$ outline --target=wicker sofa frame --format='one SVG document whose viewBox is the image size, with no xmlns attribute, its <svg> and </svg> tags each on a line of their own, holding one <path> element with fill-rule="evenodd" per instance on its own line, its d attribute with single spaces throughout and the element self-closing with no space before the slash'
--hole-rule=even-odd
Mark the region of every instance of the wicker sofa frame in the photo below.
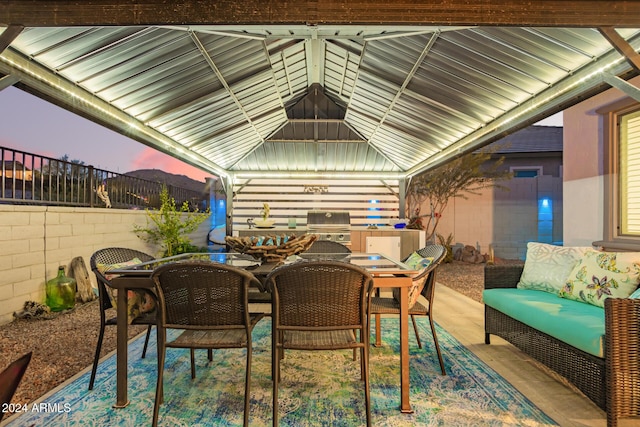
<svg viewBox="0 0 640 427">
<path fill-rule="evenodd" d="M 619 418 L 634 417 L 640 416 L 640 300 L 608 298 L 605 302 L 605 359 L 593 356 L 533 328 L 491 307 L 485 305 L 485 343 L 490 344 L 490 334 L 501 337 L 565 378 L 598 406 L 607 413 L 607 427 L 617 427 Z M 485 265 L 484 289 L 505 288 L 515 288 L 522 273 L 523 265 L 516 264 L 506 265 Z"/>
</svg>

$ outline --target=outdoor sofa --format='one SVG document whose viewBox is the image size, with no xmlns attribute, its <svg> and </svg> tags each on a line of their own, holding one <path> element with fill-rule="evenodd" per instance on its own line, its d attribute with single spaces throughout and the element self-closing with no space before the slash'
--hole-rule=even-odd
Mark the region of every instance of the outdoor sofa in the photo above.
<svg viewBox="0 0 640 427">
<path fill-rule="evenodd" d="M 607 413 L 607 426 L 617 426 L 619 418 L 640 416 L 640 298 L 640 290 L 636 290 L 640 273 L 640 254 L 627 252 L 615 253 L 597 251 L 591 248 L 563 247 L 529 242 L 525 264 L 485 265 L 483 300 L 485 307 L 485 343 L 490 344 L 490 334 L 501 337 L 562 376 Z"/>
</svg>

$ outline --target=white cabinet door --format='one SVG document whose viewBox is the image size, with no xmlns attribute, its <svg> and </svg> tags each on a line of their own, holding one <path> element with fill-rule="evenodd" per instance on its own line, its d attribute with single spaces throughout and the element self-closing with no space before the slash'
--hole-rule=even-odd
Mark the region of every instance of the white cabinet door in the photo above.
<svg viewBox="0 0 640 427">
<path fill-rule="evenodd" d="M 383 254 L 394 260 L 400 261 L 401 253 L 401 245 L 400 236 L 366 236 L 366 253 L 378 253 Z"/>
</svg>

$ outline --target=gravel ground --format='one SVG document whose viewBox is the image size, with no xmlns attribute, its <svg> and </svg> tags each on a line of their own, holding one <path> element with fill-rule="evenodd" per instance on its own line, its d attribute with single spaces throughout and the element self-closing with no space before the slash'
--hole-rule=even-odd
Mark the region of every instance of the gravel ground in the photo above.
<svg viewBox="0 0 640 427">
<path fill-rule="evenodd" d="M 5 368 L 12 361 L 33 350 L 31 362 L 12 400 L 13 403 L 27 404 L 36 400 L 46 393 L 92 364 L 100 325 L 99 305 L 97 300 L 91 302 L 77 305 L 74 309 L 53 315 L 51 319 L 16 320 L 0 326 L 0 370 Z M 101 357 L 114 350 L 116 346 L 116 327 L 108 326 L 105 330 Z M 130 338 L 146 330 L 146 326 L 134 326 L 129 328 Z"/>
<path fill-rule="evenodd" d="M 0 368 L 4 369 L 9 363 L 29 351 L 33 351 L 32 359 L 12 402 L 26 404 L 36 400 L 49 391 L 92 364 L 99 327 L 99 306 L 97 300 L 77 306 L 73 309 L 46 320 L 16 320 L 8 324 L 0 325 Z M 483 274 L 484 264 L 472 264 L 455 261 L 451 263 L 441 265 L 438 269 L 437 281 L 477 301 L 481 301 L 484 275 Z M 116 327 L 106 327 L 101 357 L 116 348 Z M 145 326 L 129 327 L 130 338 L 145 331 Z"/>
<path fill-rule="evenodd" d="M 436 281 L 476 301 L 481 302 L 481 297 L 484 284 L 484 264 L 475 264 L 456 261 L 452 261 L 454 262 L 441 264 L 437 269 Z"/>
</svg>

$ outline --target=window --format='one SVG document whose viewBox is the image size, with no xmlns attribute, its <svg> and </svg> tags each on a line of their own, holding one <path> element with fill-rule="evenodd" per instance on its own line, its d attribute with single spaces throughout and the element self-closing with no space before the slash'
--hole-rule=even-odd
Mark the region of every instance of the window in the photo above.
<svg viewBox="0 0 640 427">
<path fill-rule="evenodd" d="M 631 113 L 620 116 L 619 133 L 619 168 L 620 208 L 620 234 L 625 235 L 640 236 L 640 111 L 636 111 Z"/>
<path fill-rule="evenodd" d="M 510 167 L 510 170 L 513 174 L 514 178 L 530 178 L 540 176 L 542 175 L 542 167 L 537 166 L 535 167 Z"/>
<path fill-rule="evenodd" d="M 640 104 L 630 100 L 625 101 L 609 107 L 609 111 L 599 111 L 603 116 L 603 125 L 605 148 L 605 189 L 604 242 L 594 242 L 602 245 L 609 249 L 627 249 L 638 250 L 640 246 Z"/>
</svg>

